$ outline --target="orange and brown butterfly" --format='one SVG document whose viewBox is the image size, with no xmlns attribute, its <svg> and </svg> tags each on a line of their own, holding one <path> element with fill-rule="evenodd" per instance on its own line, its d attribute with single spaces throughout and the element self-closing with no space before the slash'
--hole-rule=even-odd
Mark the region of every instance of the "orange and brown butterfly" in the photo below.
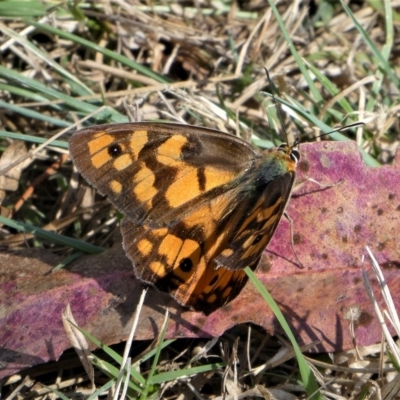
<svg viewBox="0 0 400 400">
<path fill-rule="evenodd" d="M 263 251 L 273 235 L 288 202 L 295 179 L 296 164 L 300 155 L 295 146 L 282 145 L 278 148 L 261 151 L 238 137 L 218 131 L 189 125 L 143 122 L 94 126 L 77 131 L 70 140 L 70 153 L 76 166 L 86 180 L 108 198 L 124 216 L 121 225 L 124 248 L 133 265 L 136 276 L 142 281 L 152 284 L 162 291 L 170 293 L 180 304 L 208 314 L 235 298 L 246 283 L 245 267 L 256 268 Z"/>
</svg>

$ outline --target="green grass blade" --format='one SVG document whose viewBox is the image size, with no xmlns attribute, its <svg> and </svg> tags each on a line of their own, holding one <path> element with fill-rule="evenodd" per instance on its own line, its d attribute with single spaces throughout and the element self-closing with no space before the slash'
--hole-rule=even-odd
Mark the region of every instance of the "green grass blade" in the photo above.
<svg viewBox="0 0 400 400">
<path fill-rule="evenodd" d="M 186 376 L 195 375 L 201 373 L 215 371 L 220 370 L 225 367 L 226 367 L 226 363 L 215 363 L 206 365 L 179 370 L 171 371 L 160 373 L 152 377 L 151 383 L 156 384 L 160 384 L 182 378 Z"/>
<path fill-rule="evenodd" d="M 88 400 L 97 400 L 100 395 L 103 394 L 109 390 L 115 383 L 115 381 L 114 380 L 110 380 L 102 386 L 94 391 L 90 396 L 85 399 Z"/>
<path fill-rule="evenodd" d="M 70 400 L 65 394 L 51 387 L 44 384 L 41 385 L 53 393 L 57 395 L 59 399 L 64 400 Z"/>
<path fill-rule="evenodd" d="M 160 358 L 161 350 L 162 350 L 168 325 L 169 317 L 168 311 L 167 310 L 160 335 L 158 339 L 158 343 L 155 349 L 156 350 L 150 370 L 147 378 L 145 387 L 140 399 L 143 400 L 147 399 L 149 392 L 154 390 L 153 378 L 155 374 L 158 364 Z"/>
<path fill-rule="evenodd" d="M 17 83 L 18 85 L 25 86 L 40 93 L 48 99 L 51 100 L 59 100 L 72 109 L 85 115 L 95 111 L 99 108 L 100 103 L 96 100 L 97 105 L 93 105 L 83 101 L 81 101 L 51 88 L 37 80 L 28 77 L 4 66 L 0 66 L 0 75 L 7 80 L 10 80 Z M 102 120 L 106 119 L 115 122 L 127 122 L 128 118 L 122 115 L 110 107 L 108 107 L 94 117 L 98 120 Z"/>
<path fill-rule="evenodd" d="M 8 132 L 9 131 L 0 131 L 0 138 L 6 138 L 20 140 L 27 142 L 39 144 L 42 144 L 49 139 L 45 138 L 24 134 Z M 58 140 L 54 140 L 53 142 L 52 140 L 51 146 L 56 147 L 58 147 L 64 149 L 68 149 L 69 146 L 67 141 Z"/>
<path fill-rule="evenodd" d="M 25 1 L 23 0 L 12 0 L 6 1 L 2 0 L 4 1 L 0 1 L 0 17 L 9 18 L 39 17 L 44 16 L 47 12 L 42 1 L 34 0 Z"/>
<path fill-rule="evenodd" d="M 319 91 L 315 85 L 304 64 L 302 59 L 298 53 L 295 47 L 288 31 L 287 30 L 285 25 L 273 0 L 268 0 L 268 2 L 276 19 L 280 29 L 291 52 L 308 85 L 316 103 L 319 103 L 323 101 L 323 99 Z"/>
<path fill-rule="evenodd" d="M 36 46 L 30 41 L 4 25 L 0 25 L 0 30 L 7 35 L 12 38 L 17 42 L 34 54 L 40 59 L 44 61 L 46 64 L 63 77 L 67 84 L 71 87 L 72 91 L 82 96 L 84 95 L 93 94 L 93 92 L 81 82 L 73 75 L 63 68 L 56 62 L 45 53 Z"/>
<path fill-rule="evenodd" d="M 387 75 L 397 87 L 400 87 L 400 81 L 391 68 L 384 56 L 388 56 L 390 49 L 386 49 L 384 55 L 378 50 L 375 44 L 364 29 L 358 22 L 354 16 L 350 9 L 343 0 L 340 1 L 345 11 L 351 19 L 355 26 L 358 30 L 366 43 L 377 60 L 380 68 L 384 70 Z"/>
<path fill-rule="evenodd" d="M 30 118 L 42 121 L 48 122 L 53 125 L 57 127 L 62 127 L 64 128 L 69 126 L 71 124 L 67 121 L 63 120 L 57 118 L 51 117 L 43 113 L 35 111 L 25 107 L 23 107 L 0 100 L 0 106 L 2 109 L 11 111 L 12 113 L 16 113 L 24 116 Z"/>
<path fill-rule="evenodd" d="M 79 240 L 68 237 L 33 226 L 20 221 L 16 221 L 5 217 L 0 215 L 0 223 L 15 229 L 21 232 L 29 233 L 40 239 L 46 240 L 50 242 L 69 247 L 72 247 L 83 252 L 93 254 L 98 254 L 104 251 L 105 249 Z"/>
<path fill-rule="evenodd" d="M 309 399 L 316 400 L 322 400 L 323 398 L 319 391 L 319 386 L 301 351 L 291 330 L 277 304 L 265 287 L 250 268 L 246 267 L 245 271 L 251 281 L 267 303 L 271 308 L 274 314 L 288 337 L 294 349 L 299 367 L 300 372 L 305 389 Z"/>
<path fill-rule="evenodd" d="M 126 57 L 102 47 L 88 40 L 82 38 L 76 35 L 70 33 L 50 26 L 45 24 L 38 23 L 33 21 L 28 22 L 39 29 L 56 35 L 67 40 L 70 40 L 87 48 L 91 49 L 100 53 L 127 66 L 136 71 L 161 83 L 168 83 L 171 81 L 169 79 L 134 61 Z"/>
<path fill-rule="evenodd" d="M 312 124 L 316 126 L 323 132 L 327 133 L 332 131 L 332 128 L 321 121 L 315 116 L 310 113 L 303 108 L 300 103 L 291 98 L 292 103 L 289 102 L 281 98 L 274 96 L 277 101 L 282 104 L 288 107 L 294 111 Z M 380 166 L 380 163 L 376 160 L 369 154 L 362 149 L 358 148 L 362 155 L 363 159 L 367 166 L 376 167 Z M 339 132 L 334 132 L 330 134 L 330 138 L 337 141 L 346 141 L 351 140 Z M 272 96 L 270 94 L 266 93 L 268 96 Z"/>
<path fill-rule="evenodd" d="M 30 99 L 35 102 L 38 102 L 43 103 L 48 102 L 49 107 L 51 107 L 56 110 L 58 111 L 62 111 L 62 107 L 59 105 L 50 103 L 47 98 L 37 93 L 19 86 L 15 86 L 3 83 L 0 82 L 0 90 L 6 91 L 18 97 L 26 99 Z"/>
<path fill-rule="evenodd" d="M 320 70 L 311 64 L 307 63 L 307 66 L 316 77 L 321 83 L 324 87 L 331 95 L 332 97 L 336 96 L 339 92 L 338 88 L 332 83 L 326 75 L 320 72 Z M 342 97 L 338 102 L 343 109 L 346 114 L 350 114 L 354 112 L 354 110 L 346 98 Z"/>
<path fill-rule="evenodd" d="M 117 378 L 119 374 L 119 368 L 108 362 L 103 360 L 99 357 L 93 356 L 93 365 L 100 369 L 101 370 L 110 378 L 116 381 Z M 131 380 L 129 382 L 129 388 L 139 393 L 141 393 L 143 389 L 141 387 Z"/>
<path fill-rule="evenodd" d="M 84 329 L 74 324 L 75 327 L 89 340 L 108 355 L 110 358 L 120 365 L 122 361 L 122 357 L 116 352 L 108 346 L 104 344 Z M 145 380 L 139 372 L 137 372 L 132 366 L 131 370 L 131 374 L 141 385 L 145 385 Z M 113 377 L 119 376 L 118 375 L 119 370 L 116 367 L 117 375 L 113 375 Z"/>
</svg>

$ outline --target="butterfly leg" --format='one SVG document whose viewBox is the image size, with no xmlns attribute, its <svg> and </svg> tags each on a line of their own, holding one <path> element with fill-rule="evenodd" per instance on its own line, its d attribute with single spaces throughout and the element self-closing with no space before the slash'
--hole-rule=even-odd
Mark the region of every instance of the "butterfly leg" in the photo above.
<svg viewBox="0 0 400 400">
<path fill-rule="evenodd" d="M 284 215 L 287 220 L 288 220 L 290 227 L 290 236 L 291 246 L 295 257 L 298 264 L 301 269 L 304 269 L 304 266 L 298 256 L 295 247 L 294 232 L 293 225 L 294 227 L 294 222 L 293 220 L 285 210 Z"/>
<path fill-rule="evenodd" d="M 303 184 L 307 182 L 311 182 L 317 185 L 321 189 L 326 189 L 335 187 L 343 183 L 344 181 L 344 179 L 342 178 L 338 180 L 338 181 L 334 183 L 326 184 L 320 182 L 312 178 L 308 177 L 307 177 L 297 181 L 294 187 L 294 192 L 303 185 Z"/>
</svg>

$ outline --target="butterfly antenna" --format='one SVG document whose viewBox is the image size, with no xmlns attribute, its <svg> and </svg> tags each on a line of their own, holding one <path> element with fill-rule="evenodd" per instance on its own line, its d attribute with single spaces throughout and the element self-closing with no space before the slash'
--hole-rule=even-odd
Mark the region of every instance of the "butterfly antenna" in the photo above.
<svg viewBox="0 0 400 400">
<path fill-rule="evenodd" d="M 281 111 L 280 106 L 277 101 L 274 93 L 277 92 L 272 80 L 270 77 L 268 69 L 264 67 L 265 72 L 268 80 L 268 82 L 271 88 L 271 97 L 274 104 L 277 110 L 278 119 L 279 119 L 281 126 L 286 138 L 286 142 L 288 142 L 288 134 L 285 127 Z M 299 142 L 299 141 L 296 139 L 292 147 L 298 146 Z"/>
<path fill-rule="evenodd" d="M 284 125 L 282 116 L 281 109 L 277 101 L 274 93 L 277 92 L 274 85 L 272 80 L 270 77 L 268 69 L 264 67 L 265 72 L 268 80 L 268 82 L 271 88 L 271 97 L 273 102 L 276 107 L 279 120 L 281 124 L 282 129 L 286 137 L 286 141 L 288 142 L 288 135 L 286 129 Z M 330 134 L 337 132 L 342 132 L 352 128 L 358 127 L 366 124 L 363 122 L 355 122 L 322 134 L 313 139 L 317 139 Z M 294 144 L 290 147 L 295 147 L 299 145 L 300 141 L 299 137 L 297 137 L 294 142 Z"/>
<path fill-rule="evenodd" d="M 324 133 L 314 138 L 315 139 L 317 139 L 327 135 L 329 135 L 336 132 L 342 132 L 352 128 L 361 126 L 366 124 L 365 123 L 360 121 L 358 122 L 352 123 L 335 129 L 331 131 Z"/>
</svg>

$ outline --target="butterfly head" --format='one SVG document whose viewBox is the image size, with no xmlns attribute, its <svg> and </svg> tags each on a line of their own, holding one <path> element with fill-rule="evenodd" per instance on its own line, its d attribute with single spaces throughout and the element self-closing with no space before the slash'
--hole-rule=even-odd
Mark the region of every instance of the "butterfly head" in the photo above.
<svg viewBox="0 0 400 400">
<path fill-rule="evenodd" d="M 278 152 L 282 153 L 287 156 L 290 160 L 296 164 L 298 163 L 300 159 L 299 145 L 299 141 L 300 140 L 296 139 L 293 145 L 288 145 L 287 143 L 283 143 L 277 148 Z"/>
</svg>

